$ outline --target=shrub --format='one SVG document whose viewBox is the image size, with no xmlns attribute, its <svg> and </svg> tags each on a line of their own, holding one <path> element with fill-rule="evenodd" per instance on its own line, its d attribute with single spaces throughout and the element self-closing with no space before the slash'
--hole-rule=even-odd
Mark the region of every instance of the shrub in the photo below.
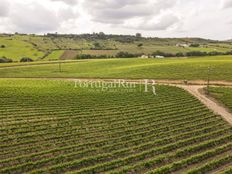
<svg viewBox="0 0 232 174">
<path fill-rule="evenodd" d="M 134 38 L 128 37 L 121 37 L 114 40 L 121 43 L 132 43 L 136 40 Z"/>
<path fill-rule="evenodd" d="M 0 63 L 9 63 L 13 62 L 12 59 L 6 58 L 7 57 L 4 57 L 0 58 Z"/>
<path fill-rule="evenodd" d="M 96 42 L 92 44 L 95 46 L 89 49 L 94 50 L 101 50 L 105 47 L 100 44 L 101 43 Z"/>
<path fill-rule="evenodd" d="M 190 44 L 190 47 L 200 47 L 200 44 L 192 43 L 194 44 Z"/>
<path fill-rule="evenodd" d="M 144 45 L 141 43 L 136 46 L 141 47 Z"/>
<path fill-rule="evenodd" d="M 136 37 L 141 38 L 142 36 L 142 34 L 140 33 L 136 33 Z"/>
<path fill-rule="evenodd" d="M 176 57 L 176 54 L 170 53 L 166 53 L 158 50 L 158 51 L 155 52 L 151 55 L 155 57 L 158 56 L 171 57 Z"/>
<path fill-rule="evenodd" d="M 83 54 L 79 54 L 81 55 L 77 55 L 76 58 L 77 59 L 94 59 L 109 58 L 113 58 L 113 56 L 103 55 L 97 55 Z"/>
<path fill-rule="evenodd" d="M 209 54 L 207 52 L 195 51 L 190 51 L 192 52 L 187 52 L 186 55 L 189 56 L 206 56 Z"/>
<path fill-rule="evenodd" d="M 33 62 L 33 59 L 26 57 L 22 57 L 24 58 L 21 58 L 20 62 Z"/>
<path fill-rule="evenodd" d="M 165 53 L 158 50 L 156 51 L 151 55 L 156 56 L 164 56 L 165 54 Z"/>
<path fill-rule="evenodd" d="M 225 55 L 232 55 L 232 50 L 227 52 L 226 51 Z"/>
<path fill-rule="evenodd" d="M 176 53 L 176 57 L 184 57 L 185 56 L 184 53 L 180 52 L 178 53 Z"/>
<path fill-rule="evenodd" d="M 0 47 L 3 48 L 7 47 L 5 45 L 1 45 Z"/>
<path fill-rule="evenodd" d="M 88 59 L 93 58 L 93 56 L 89 54 L 80 54 L 79 56 L 78 54 L 76 58 L 79 59 Z"/>
<path fill-rule="evenodd" d="M 209 52 L 208 55 L 211 56 L 223 55 L 225 53 L 214 51 L 213 52 Z"/>
<path fill-rule="evenodd" d="M 126 52 L 118 52 L 115 57 L 120 58 L 132 58 L 139 57 L 144 54 L 134 54 Z"/>
</svg>

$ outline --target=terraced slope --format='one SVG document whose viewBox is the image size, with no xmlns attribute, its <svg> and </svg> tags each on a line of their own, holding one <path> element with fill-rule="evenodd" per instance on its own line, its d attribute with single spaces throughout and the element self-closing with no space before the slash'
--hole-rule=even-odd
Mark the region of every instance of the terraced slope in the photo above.
<svg viewBox="0 0 232 174">
<path fill-rule="evenodd" d="M 90 88 L 75 88 L 73 82 L 34 80 L 6 80 L 0 80 L 0 135 L 0 173 L 82 173 L 154 173 L 193 173 L 219 171 L 229 171 L 232 163 L 232 127 L 211 112 L 196 99 L 183 90 L 175 87 L 157 86 L 157 96 L 153 95 L 151 92 L 145 93 L 139 87 L 133 90 L 121 88 L 105 92 Z"/>
</svg>

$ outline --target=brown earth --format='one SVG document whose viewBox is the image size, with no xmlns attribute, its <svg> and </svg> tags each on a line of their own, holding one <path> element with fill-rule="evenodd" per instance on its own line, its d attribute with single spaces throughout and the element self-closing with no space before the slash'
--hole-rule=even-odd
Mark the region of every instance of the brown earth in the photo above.
<svg viewBox="0 0 232 174">
<path fill-rule="evenodd" d="M 79 53 L 79 51 L 73 50 L 66 50 L 60 58 L 62 60 L 68 60 L 76 58 Z"/>
</svg>

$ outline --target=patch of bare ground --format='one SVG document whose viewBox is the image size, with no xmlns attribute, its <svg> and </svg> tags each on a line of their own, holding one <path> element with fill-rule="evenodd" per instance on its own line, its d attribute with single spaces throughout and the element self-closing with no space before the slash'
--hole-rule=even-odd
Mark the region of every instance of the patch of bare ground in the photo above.
<svg viewBox="0 0 232 174">
<path fill-rule="evenodd" d="M 208 82 L 204 80 L 191 80 L 187 81 L 183 80 L 156 80 L 157 83 L 164 84 L 183 84 L 187 83 L 189 85 L 207 85 Z M 232 82 L 230 81 L 210 81 L 210 85 L 221 86 L 232 86 Z"/>
<path fill-rule="evenodd" d="M 66 50 L 60 58 L 62 60 L 68 60 L 76 58 L 79 53 L 79 51 L 73 50 Z"/>
</svg>

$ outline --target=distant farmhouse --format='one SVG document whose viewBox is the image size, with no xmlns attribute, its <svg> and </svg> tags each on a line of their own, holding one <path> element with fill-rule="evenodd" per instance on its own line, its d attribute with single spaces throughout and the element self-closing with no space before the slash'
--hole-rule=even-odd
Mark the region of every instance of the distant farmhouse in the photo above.
<svg viewBox="0 0 232 174">
<path fill-rule="evenodd" d="M 190 47 L 191 44 L 182 43 L 178 43 L 177 42 L 176 47 L 184 47 L 185 48 Z"/>
<path fill-rule="evenodd" d="M 162 58 L 166 58 L 164 56 L 156 55 L 155 57 L 152 55 L 143 55 L 140 57 L 145 59 L 150 58 L 160 58 L 158 59 Z"/>
<path fill-rule="evenodd" d="M 145 58 L 143 59 L 148 58 L 150 57 L 147 55 L 142 55 L 141 58 Z"/>
<path fill-rule="evenodd" d="M 164 58 L 164 56 L 157 55 L 156 57 L 155 55 L 155 58 L 159 58 L 160 59 Z"/>
</svg>

